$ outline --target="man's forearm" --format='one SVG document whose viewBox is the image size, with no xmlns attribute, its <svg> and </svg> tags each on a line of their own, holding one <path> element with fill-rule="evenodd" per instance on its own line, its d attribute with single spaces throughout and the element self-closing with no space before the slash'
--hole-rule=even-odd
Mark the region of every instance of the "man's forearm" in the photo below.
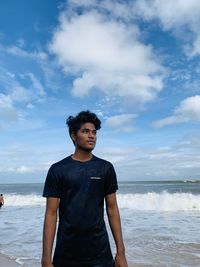
<svg viewBox="0 0 200 267">
<path fill-rule="evenodd" d="M 57 218 L 57 213 L 50 213 L 46 212 L 45 216 L 43 234 L 43 248 L 42 259 L 42 263 L 45 267 L 45 263 L 47 262 L 51 262 L 51 257 L 52 253 L 53 243 L 55 235 L 56 226 Z"/>
<path fill-rule="evenodd" d="M 125 249 L 123 241 L 121 225 L 119 211 L 117 206 L 113 207 L 115 208 L 107 208 L 107 213 L 110 227 L 115 241 L 117 252 L 118 253 L 125 253 Z"/>
</svg>

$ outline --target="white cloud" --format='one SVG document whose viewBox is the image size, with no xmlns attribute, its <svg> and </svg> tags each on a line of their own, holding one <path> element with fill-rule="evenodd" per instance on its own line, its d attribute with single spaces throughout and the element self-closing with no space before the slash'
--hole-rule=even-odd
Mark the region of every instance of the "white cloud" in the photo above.
<svg viewBox="0 0 200 267">
<path fill-rule="evenodd" d="M 91 89 L 98 89 L 109 95 L 124 96 L 134 97 L 139 101 L 144 103 L 152 100 L 163 89 L 163 69 L 158 60 L 154 54 L 151 46 L 145 45 L 139 41 L 140 33 L 139 29 L 133 24 L 129 25 L 116 20 L 114 16 L 106 17 L 100 9 L 87 10 L 80 15 L 77 13 L 66 11 L 61 14 L 60 19 L 60 24 L 55 31 L 50 46 L 50 51 L 56 55 L 59 63 L 66 73 L 71 73 L 77 75 L 74 81 L 72 92 L 75 96 L 84 96 L 88 94 Z M 89 3 L 84 1 L 85 5 Z"/>
<path fill-rule="evenodd" d="M 157 19 L 160 23 L 163 30 L 167 31 L 171 31 L 179 38 L 181 37 L 186 42 L 185 51 L 189 56 L 196 56 L 200 54 L 200 15 L 199 17 L 200 11 L 200 0 L 175 0 L 177 1 L 171 0 L 166 1 L 154 0 L 137 0 L 134 6 L 133 12 L 145 20 L 152 20 Z"/>
<path fill-rule="evenodd" d="M 0 129 L 8 129 L 14 122 L 18 122 L 18 128 L 25 122 L 26 112 L 23 111 L 24 107 L 30 108 L 34 107 L 34 104 L 45 99 L 46 99 L 46 94 L 42 85 L 38 79 L 36 78 L 34 74 L 30 73 L 26 73 L 20 76 L 9 72 L 5 69 L 1 67 L 0 70 L 0 80 L 2 91 L 5 93 L 0 93 Z"/>
<path fill-rule="evenodd" d="M 106 123 L 109 126 L 120 131 L 125 132 L 131 132 L 135 130 L 133 127 L 133 120 L 138 116 L 135 114 L 119 114 L 121 115 L 117 115 L 107 118 Z"/>
<path fill-rule="evenodd" d="M 200 146 L 199 131 L 182 140 L 177 144 L 159 147 L 155 145 L 151 146 L 151 139 L 148 138 L 148 146 L 137 146 L 138 139 L 134 141 L 131 136 L 129 147 L 123 139 L 113 146 L 108 140 L 113 139 L 113 136 L 108 135 L 106 141 L 104 138 L 102 145 L 97 147 L 95 151 L 98 156 L 106 159 L 114 163 L 119 180 L 149 180 L 172 179 L 184 179 L 188 178 L 195 179 L 200 178 L 200 157 L 199 152 Z M 44 181 L 47 170 L 52 163 L 57 161 L 64 157 L 71 152 L 70 144 L 71 144 L 69 139 L 69 145 L 63 147 L 63 143 L 58 146 L 58 142 L 53 142 L 51 146 L 49 146 L 49 140 L 44 139 L 47 135 L 58 136 L 55 131 L 43 133 L 41 138 L 41 130 L 38 136 L 40 138 L 35 137 L 29 145 L 25 143 L 21 144 L 2 144 L 2 148 L 0 151 L 0 161 L 5 163 L 0 165 L 0 173 L 1 177 L 10 177 L 17 174 L 21 177 L 25 177 L 26 181 L 34 181 L 29 179 L 30 175 L 33 175 L 32 178 L 37 179 L 38 175 L 40 176 L 39 181 Z"/>
<path fill-rule="evenodd" d="M 4 94 L 0 93 L 0 107 L 3 108 L 12 108 L 12 99 L 8 96 Z"/>
<path fill-rule="evenodd" d="M 4 124 L 0 123 L 0 127 L 1 129 L 4 128 L 4 125 L 7 125 L 9 121 L 10 122 L 13 121 L 17 121 L 19 117 L 19 115 L 17 111 L 13 109 L 8 109 L 0 108 L 0 121 L 5 121 L 5 123 Z"/>
<path fill-rule="evenodd" d="M 3 68 L 1 68 L 0 81 L 3 85 L 3 88 L 6 93 L 7 98 L 12 102 L 12 108 L 17 102 L 26 103 L 40 100 L 42 98 L 46 97 L 46 93 L 43 86 L 42 85 L 38 78 L 32 73 L 31 72 L 27 73 L 21 74 L 16 75 L 12 73 L 12 74 Z"/>
<path fill-rule="evenodd" d="M 25 40 L 23 38 L 19 38 L 17 41 L 18 46 L 22 48 L 25 47 Z"/>
<path fill-rule="evenodd" d="M 32 172 L 31 168 L 30 168 L 26 166 L 23 165 L 19 167 L 16 169 L 17 172 L 23 174 Z"/>
<path fill-rule="evenodd" d="M 7 72 L 6 74 L 9 76 L 11 77 L 9 78 L 15 78 L 15 74 L 8 71 Z"/>
<path fill-rule="evenodd" d="M 132 1 L 131 1 L 124 3 L 122 1 L 104 0 L 101 1 L 97 0 L 81 0 L 83 1 L 75 0 L 69 0 L 68 2 L 71 6 L 72 10 L 77 7 L 85 8 L 86 10 L 89 9 L 95 9 L 100 11 L 100 10 L 110 14 L 115 18 L 119 18 L 125 20 L 133 19 L 134 12 L 133 14 L 132 10 L 133 6 L 134 6 Z"/>
<path fill-rule="evenodd" d="M 20 48 L 22 47 L 15 46 L 11 46 L 3 49 L 6 50 L 7 53 L 20 57 L 31 58 L 31 59 L 42 60 L 46 60 L 47 58 L 47 54 L 44 52 L 43 51 L 39 51 L 29 52 L 24 49 Z"/>
<path fill-rule="evenodd" d="M 182 101 L 179 107 L 175 110 L 175 114 L 179 115 L 180 114 L 184 116 L 186 120 L 190 120 L 199 121 L 200 119 L 200 95 L 196 95 L 196 96 L 189 97 Z"/>
<path fill-rule="evenodd" d="M 137 147 L 132 146 L 128 147 L 124 147 L 123 145 L 116 147 L 110 147 L 100 148 L 99 152 L 100 156 L 114 163 L 117 173 L 118 179 L 123 180 L 146 180 L 175 179 L 182 180 L 190 178 L 193 179 L 200 179 L 199 172 L 200 174 L 200 156 L 197 152 L 197 148 L 200 148 L 200 144 L 199 140 L 192 140 L 192 137 L 191 140 L 187 139 L 187 142 L 182 142 L 166 147 L 155 147 L 151 148 Z"/>
<path fill-rule="evenodd" d="M 49 58 L 47 53 L 43 50 L 37 50 L 37 49 L 29 51 L 24 48 L 25 44 L 23 39 L 17 39 L 18 46 L 5 46 L 0 44 L 0 50 L 3 52 L 1 53 L 6 55 L 11 56 L 11 60 L 13 60 L 13 56 L 19 58 L 16 60 L 23 60 L 19 62 L 27 62 L 26 70 L 22 73 L 18 73 L 17 69 L 15 74 L 9 71 L 7 71 L 6 75 L 17 80 L 17 78 L 26 79 L 28 76 L 31 81 L 33 89 L 37 91 L 41 96 L 45 96 L 46 94 L 44 87 L 41 82 L 38 78 L 39 76 L 41 77 L 40 71 L 42 71 L 43 79 L 47 88 L 56 89 L 56 90 L 61 87 L 61 82 L 63 77 L 58 69 L 57 63 L 51 58 Z M 30 71 L 36 63 L 39 71 L 34 75 L 34 71 Z"/>
<path fill-rule="evenodd" d="M 12 99 L 13 103 L 16 102 L 21 102 L 21 103 L 25 102 L 25 103 L 30 101 L 31 100 L 33 96 L 31 91 L 26 89 L 26 88 L 23 87 L 18 84 L 16 84 L 15 88 L 14 86 L 11 93 L 10 94 L 10 98 Z"/>
<path fill-rule="evenodd" d="M 30 109 L 34 109 L 35 107 L 33 104 L 29 103 L 28 105 L 27 103 L 27 108 Z"/>
<path fill-rule="evenodd" d="M 57 143 L 52 143 L 51 148 L 49 145 L 49 140 L 45 142 L 44 138 L 41 140 L 41 132 L 35 140 L 28 144 L 26 139 L 22 144 L 14 142 L 10 140 L 9 144 L 3 143 L 1 144 L 0 157 L 0 162 L 3 162 L 5 164 L 0 164 L 0 177 L 9 177 L 12 175 L 17 176 L 17 174 L 21 174 L 25 177 L 30 177 L 25 174 L 34 174 L 36 179 L 37 179 L 39 172 L 40 174 L 39 180 L 41 181 L 45 178 L 48 168 L 55 162 L 66 156 L 66 153 L 69 153 L 68 148 L 63 148 L 62 144 L 59 148 Z M 47 132 L 52 135 L 55 134 L 55 128 L 54 131 L 48 131 L 43 135 L 47 137 Z"/>
<path fill-rule="evenodd" d="M 9 121 L 14 121 L 18 120 L 18 114 L 16 110 L 15 110 L 13 106 L 13 102 L 10 96 L 0 93 L 0 124 L 0 128 L 2 128 L 2 121 L 5 121 L 7 123 Z"/>
<path fill-rule="evenodd" d="M 196 95 L 196 96 L 189 97 L 182 101 L 178 107 L 176 109 L 175 107 L 174 113 L 173 115 L 163 119 L 156 121 L 153 122 L 153 126 L 160 128 L 161 127 L 172 124 L 187 122 L 194 121 L 200 121 L 200 95 Z"/>
<path fill-rule="evenodd" d="M 33 88 L 36 89 L 36 95 L 37 93 L 41 96 L 42 96 L 46 95 L 45 91 L 41 83 L 36 77 L 33 73 L 28 73 L 27 75 L 29 76 L 33 84 Z"/>
</svg>

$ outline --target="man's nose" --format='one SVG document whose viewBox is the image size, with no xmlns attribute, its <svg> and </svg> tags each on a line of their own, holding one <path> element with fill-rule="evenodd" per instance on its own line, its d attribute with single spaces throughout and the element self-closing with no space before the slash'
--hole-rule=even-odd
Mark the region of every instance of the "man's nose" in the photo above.
<svg viewBox="0 0 200 267">
<path fill-rule="evenodd" d="M 89 135 L 88 134 L 89 138 L 94 138 L 95 136 L 95 135 L 92 131 L 88 133 L 90 134 Z"/>
</svg>

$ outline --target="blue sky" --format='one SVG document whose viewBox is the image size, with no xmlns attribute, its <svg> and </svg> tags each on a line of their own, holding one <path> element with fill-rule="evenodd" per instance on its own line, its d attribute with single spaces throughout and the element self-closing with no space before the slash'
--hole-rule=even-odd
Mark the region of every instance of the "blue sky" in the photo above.
<svg viewBox="0 0 200 267">
<path fill-rule="evenodd" d="M 72 153 L 74 149 L 66 128 L 65 121 L 68 116 L 88 109 L 96 113 L 102 121 L 102 128 L 98 134 L 98 142 L 94 154 L 113 162 L 120 180 L 147 180 L 200 179 L 200 50 L 200 2 L 196 0 L 187 1 L 177 0 L 160 1 L 156 0 L 116 1 L 108 0 L 104 1 L 88 0 L 55 1 L 23 0 L 17 1 L 7 0 L 0 3 L 0 183 L 23 182 L 43 182 L 50 165 Z"/>
</svg>

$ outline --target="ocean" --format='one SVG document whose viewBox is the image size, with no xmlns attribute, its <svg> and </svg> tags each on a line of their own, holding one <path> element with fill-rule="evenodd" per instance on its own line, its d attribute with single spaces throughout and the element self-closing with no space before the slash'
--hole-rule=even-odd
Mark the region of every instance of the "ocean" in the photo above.
<svg viewBox="0 0 200 267">
<path fill-rule="evenodd" d="M 187 180 L 189 181 L 182 181 L 120 182 L 117 194 L 117 198 L 120 211 L 125 245 L 127 257 L 130 266 L 164 266 L 168 267 L 183 266 L 200 266 L 200 181 Z M 5 198 L 5 205 L 0 210 L 0 252 L 14 259 L 20 264 L 25 267 L 39 267 L 40 263 L 42 242 L 42 232 L 45 207 L 45 200 L 42 196 L 43 184 L 0 184 L 0 193 L 3 193 Z M 114 242 L 109 231 L 112 250 L 114 255 L 115 251 Z"/>
</svg>

